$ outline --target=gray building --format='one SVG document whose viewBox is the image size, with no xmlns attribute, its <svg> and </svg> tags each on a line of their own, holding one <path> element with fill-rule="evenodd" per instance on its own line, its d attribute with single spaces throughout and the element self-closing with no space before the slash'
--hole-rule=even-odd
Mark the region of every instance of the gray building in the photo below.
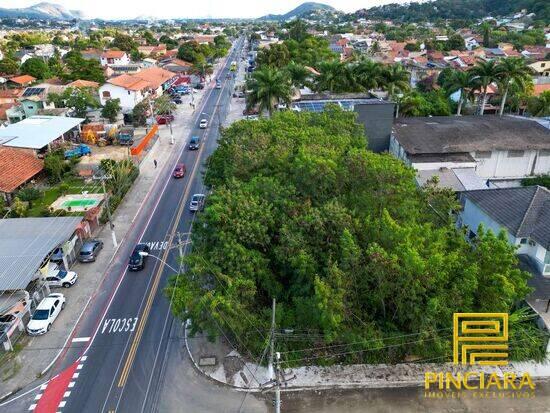
<svg viewBox="0 0 550 413">
<path fill-rule="evenodd" d="M 345 110 L 355 111 L 357 114 L 357 121 L 364 125 L 365 133 L 369 149 L 375 152 L 381 152 L 389 150 L 395 107 L 394 103 L 375 98 L 368 94 L 310 94 L 306 95 L 302 95 L 300 99 L 292 104 L 292 109 L 298 111 L 322 112 L 327 104 L 334 104 L 338 105 Z"/>
</svg>

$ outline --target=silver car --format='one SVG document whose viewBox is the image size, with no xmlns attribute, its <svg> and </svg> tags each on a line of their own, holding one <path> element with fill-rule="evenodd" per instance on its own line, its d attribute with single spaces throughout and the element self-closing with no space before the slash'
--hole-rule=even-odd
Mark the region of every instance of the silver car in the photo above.
<svg viewBox="0 0 550 413">
<path fill-rule="evenodd" d="M 78 258 L 79 261 L 84 263 L 87 262 L 94 262 L 99 252 L 103 247 L 103 241 L 99 240 L 89 240 L 84 243 L 79 253 Z"/>
<path fill-rule="evenodd" d="M 189 207 L 190 211 L 194 212 L 200 210 L 201 212 L 204 208 L 205 196 L 204 194 L 194 194 L 191 199 Z"/>
</svg>

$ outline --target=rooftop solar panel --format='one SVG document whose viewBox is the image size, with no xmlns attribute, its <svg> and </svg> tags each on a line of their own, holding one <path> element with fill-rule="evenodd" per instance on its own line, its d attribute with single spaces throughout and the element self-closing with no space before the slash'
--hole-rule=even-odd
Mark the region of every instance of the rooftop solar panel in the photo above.
<svg viewBox="0 0 550 413">
<path fill-rule="evenodd" d="M 45 89 L 46 88 L 27 88 L 23 93 L 22 97 L 28 97 L 38 95 L 42 93 Z"/>
</svg>

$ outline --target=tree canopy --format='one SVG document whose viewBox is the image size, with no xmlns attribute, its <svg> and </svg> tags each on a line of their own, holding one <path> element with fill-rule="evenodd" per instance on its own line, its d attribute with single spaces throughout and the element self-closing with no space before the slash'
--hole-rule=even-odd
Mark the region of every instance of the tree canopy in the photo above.
<svg viewBox="0 0 550 413">
<path fill-rule="evenodd" d="M 445 358 L 451 354 L 452 313 L 462 311 L 509 311 L 530 292 L 526 282 L 528 275 L 515 267 L 516 257 L 504 234 L 481 231 L 479 237 L 470 243 L 457 228 L 449 211 L 458 208 L 453 194 L 432 184 L 419 189 L 415 183 L 415 171 L 388 154 L 376 154 L 367 150 L 362 127 L 355 122 L 355 114 L 330 105 L 323 113 L 276 112 L 271 119 L 237 122 L 224 131 L 218 147 L 209 160 L 205 181 L 213 190 L 194 226 L 192 253 L 185 258 L 186 274 L 172 281 L 165 293 L 174 297 L 172 309 L 177 316 L 192 319 L 192 333 L 203 332 L 214 336 L 220 325 L 246 354 L 260 354 L 266 342 L 272 297 L 277 299 L 277 326 L 302 333 L 299 340 L 281 338 L 278 347 L 288 364 L 306 364 L 311 361 L 398 362 L 409 356 L 424 358 Z M 530 343 L 522 344 L 522 356 L 544 358 L 543 341 L 535 338 Z M 524 337 L 521 326 L 513 326 L 515 337 Z M 341 346 L 329 351 L 327 345 Z"/>
</svg>

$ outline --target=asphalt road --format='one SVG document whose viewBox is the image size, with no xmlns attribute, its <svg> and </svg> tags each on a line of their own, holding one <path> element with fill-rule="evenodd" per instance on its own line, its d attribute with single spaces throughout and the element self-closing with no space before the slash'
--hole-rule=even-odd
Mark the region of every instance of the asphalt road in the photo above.
<svg viewBox="0 0 550 413">
<path fill-rule="evenodd" d="M 169 279 L 175 272 L 170 267 L 178 269 L 178 233 L 185 244 L 194 220 L 194 214 L 189 211 L 189 202 L 193 194 L 206 192 L 202 180 L 205 171 L 205 161 L 215 148 L 221 119 L 225 118 L 233 89 L 233 79 L 226 79 L 231 61 L 239 61 L 244 39 L 237 40 L 218 75 L 223 88 L 207 90 L 202 105 L 197 106 L 195 124 L 190 135 L 202 137 L 199 151 L 175 151 L 143 206 L 128 235 L 109 267 L 103 280 L 74 332 L 73 339 L 53 370 L 54 376 L 78 364 L 69 396 L 63 399 L 62 412 L 151 412 L 157 410 L 162 386 L 171 384 L 163 380 L 170 341 L 169 336 L 174 323 L 169 307 L 169 300 L 163 291 Z M 131 250 L 139 242 L 151 242 L 153 256 L 148 257 L 145 268 L 138 272 L 127 272 L 126 267 Z M 187 173 L 183 179 L 174 179 L 171 175 L 176 162 L 186 163 Z M 198 129 L 198 123 L 203 117 L 209 120 L 208 129 Z M 178 136 L 178 128 L 174 127 L 176 141 L 188 141 L 189 136 Z M 6 405 L 11 412 L 16 405 Z"/>
</svg>

